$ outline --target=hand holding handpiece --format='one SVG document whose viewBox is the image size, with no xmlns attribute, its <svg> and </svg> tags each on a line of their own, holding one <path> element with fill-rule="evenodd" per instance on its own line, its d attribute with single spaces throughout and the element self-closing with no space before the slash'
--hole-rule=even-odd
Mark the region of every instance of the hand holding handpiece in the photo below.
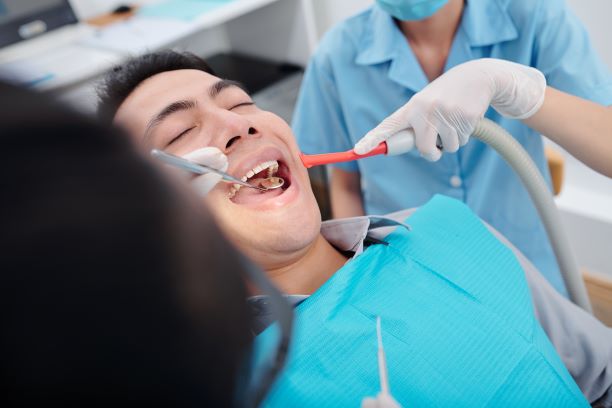
<svg viewBox="0 0 612 408">
<path fill-rule="evenodd" d="M 406 153 L 414 148 L 414 134 L 411 128 L 399 132 L 385 140 L 380 142 L 377 146 L 364 154 L 358 154 L 353 150 L 342 152 L 320 154 L 308 155 L 301 153 L 300 156 L 302 162 L 306 168 L 310 168 L 314 166 L 343 162 L 352 161 L 378 155 L 397 155 Z"/>
<path fill-rule="evenodd" d="M 354 150 L 357 155 L 365 155 L 381 143 L 397 137 L 412 137 L 406 130 L 413 130 L 414 143 L 423 157 L 431 161 L 437 161 L 441 156 L 443 150 L 435 145 L 439 136 L 444 151 L 453 153 L 467 143 L 476 125 L 484 116 L 490 105 L 503 116 L 516 119 L 527 119 L 538 111 L 544 102 L 546 83 L 544 75 L 536 69 L 507 61 L 494 59 L 478 59 L 456 66 L 435 80 L 367 134 L 356 144 Z"/>
</svg>

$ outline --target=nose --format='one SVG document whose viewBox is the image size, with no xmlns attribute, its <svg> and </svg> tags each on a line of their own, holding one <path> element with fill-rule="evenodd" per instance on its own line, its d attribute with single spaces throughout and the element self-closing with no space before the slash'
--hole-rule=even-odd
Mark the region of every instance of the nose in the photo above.
<svg viewBox="0 0 612 408">
<path fill-rule="evenodd" d="M 219 125 L 218 129 L 223 129 L 219 135 L 219 140 L 215 141 L 215 145 L 219 147 L 225 154 L 230 153 L 242 139 L 253 137 L 258 137 L 260 133 L 253 123 L 243 116 L 230 112 L 226 112 L 219 118 L 221 122 Z"/>
</svg>

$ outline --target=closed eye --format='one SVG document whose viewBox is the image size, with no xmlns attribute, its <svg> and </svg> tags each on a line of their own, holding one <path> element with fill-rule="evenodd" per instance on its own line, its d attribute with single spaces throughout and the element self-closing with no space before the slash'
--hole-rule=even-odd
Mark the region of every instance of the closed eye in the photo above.
<svg viewBox="0 0 612 408">
<path fill-rule="evenodd" d="M 181 137 L 185 135 L 195 128 L 195 126 L 186 129 L 173 138 L 167 145 L 168 146 L 172 145 L 174 142 L 178 141 Z"/>
<path fill-rule="evenodd" d="M 250 106 L 254 105 L 254 103 L 253 101 L 250 101 L 246 102 L 240 103 L 230 108 L 230 110 L 236 109 L 236 108 L 244 106 Z"/>
</svg>

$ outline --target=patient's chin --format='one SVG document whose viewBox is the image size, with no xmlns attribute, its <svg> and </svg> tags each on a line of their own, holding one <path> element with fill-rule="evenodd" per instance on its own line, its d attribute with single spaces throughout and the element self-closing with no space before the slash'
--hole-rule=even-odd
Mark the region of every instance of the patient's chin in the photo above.
<svg viewBox="0 0 612 408">
<path fill-rule="evenodd" d="M 242 252 L 263 268 L 282 259 L 288 260 L 293 255 L 297 256 L 314 243 L 320 232 L 321 220 L 320 212 L 315 199 L 307 183 L 303 182 L 307 187 L 302 189 L 300 196 L 289 205 L 270 211 L 263 211 L 232 203 L 222 191 L 212 191 L 205 200 L 225 236 Z"/>
<path fill-rule="evenodd" d="M 229 233 L 229 237 L 240 250 L 265 270 L 281 262 L 289 261 L 294 257 L 300 257 L 310 246 L 314 244 L 320 232 L 320 217 L 317 213 L 308 217 L 304 217 L 299 220 L 294 220 L 286 225 L 273 225 L 260 226 L 253 228 L 254 233 L 245 234 L 244 231 Z"/>
</svg>

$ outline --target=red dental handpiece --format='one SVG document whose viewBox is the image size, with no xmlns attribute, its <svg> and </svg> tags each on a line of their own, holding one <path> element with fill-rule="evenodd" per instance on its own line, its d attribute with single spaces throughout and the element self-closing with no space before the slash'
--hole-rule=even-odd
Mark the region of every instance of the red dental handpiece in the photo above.
<svg viewBox="0 0 612 408">
<path fill-rule="evenodd" d="M 358 155 L 352 150 L 350 150 L 343 152 L 320 154 L 308 155 L 301 153 L 300 156 L 302 162 L 306 168 L 310 168 L 316 166 L 335 163 L 352 161 L 377 155 L 387 154 L 388 148 L 386 142 L 381 142 L 376 148 L 364 155 Z"/>
</svg>

